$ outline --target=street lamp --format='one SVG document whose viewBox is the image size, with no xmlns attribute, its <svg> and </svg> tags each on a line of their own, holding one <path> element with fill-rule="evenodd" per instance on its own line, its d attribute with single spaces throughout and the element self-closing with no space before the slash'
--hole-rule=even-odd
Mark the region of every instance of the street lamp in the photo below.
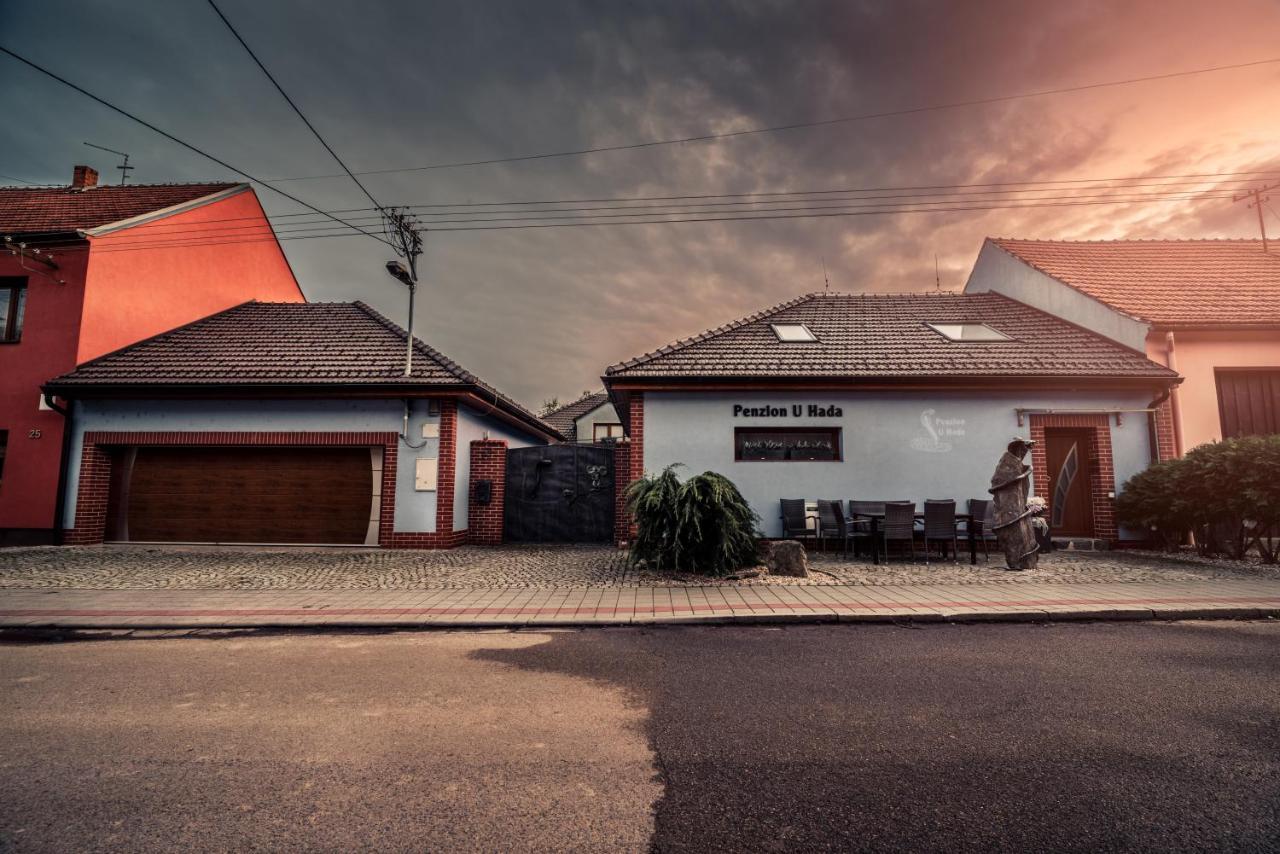
<svg viewBox="0 0 1280 854">
<path fill-rule="evenodd" d="M 416 275 L 413 269 L 415 259 L 411 257 L 410 262 L 411 267 L 407 267 L 399 260 L 390 260 L 386 262 L 386 269 L 389 274 L 407 287 L 409 292 L 409 304 L 407 330 L 407 343 L 406 360 L 404 374 L 407 377 L 411 375 L 414 344 L 414 334 L 413 330 L 414 320 L 414 306 L 416 290 Z"/>
</svg>

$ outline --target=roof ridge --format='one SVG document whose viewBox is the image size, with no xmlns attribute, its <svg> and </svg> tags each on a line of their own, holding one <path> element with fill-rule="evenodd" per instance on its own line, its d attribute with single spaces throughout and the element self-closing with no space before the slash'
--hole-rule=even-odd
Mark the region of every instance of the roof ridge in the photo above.
<svg viewBox="0 0 1280 854">
<path fill-rule="evenodd" d="M 549 429 L 553 435 L 562 435 L 559 430 L 527 407 L 483 380 L 446 355 L 427 344 L 415 335 L 413 339 L 415 351 L 427 356 L 456 378 L 479 389 L 486 391 L 494 396 L 494 405 L 503 402 L 512 407 L 519 410 L 539 424 Z M 348 304 L 356 306 L 370 317 L 400 337 L 405 339 L 409 338 L 407 330 L 389 319 L 363 301 L 355 300 Z"/>
<path fill-rule="evenodd" d="M 642 364 L 655 358 L 693 344 L 702 342 L 813 299 L 816 294 L 810 293 L 791 299 L 712 329 L 709 329 L 690 337 L 677 340 L 657 349 L 617 364 L 605 368 L 606 375 Z"/>
<path fill-rule="evenodd" d="M 478 378 L 446 355 L 428 345 L 415 335 L 413 338 L 415 351 L 420 352 L 435 361 L 448 372 L 462 381 L 480 385 Z M 403 327 L 388 318 L 361 300 L 357 300 L 350 303 L 363 311 L 373 319 L 400 337 L 407 340 L 409 332 Z"/>
<path fill-rule="evenodd" d="M 1176 243 L 1183 244 L 1206 243 L 1251 243 L 1261 245 L 1263 241 L 1259 238 L 1232 237 L 1223 238 L 1120 238 L 1075 240 L 1044 238 L 1026 238 L 988 237 L 987 239 L 996 243 L 1045 243 L 1058 245 L 1139 244 L 1163 244 Z"/>
<path fill-rule="evenodd" d="M 85 187 L 63 184 L 11 185 L 0 185 L 0 189 L 6 189 L 32 191 L 46 191 L 57 190 L 71 192 L 82 193 L 94 190 L 123 190 L 196 186 L 234 186 L 249 182 L 217 180 L 219 181 L 181 181 L 140 184 L 97 184 Z"/>
</svg>

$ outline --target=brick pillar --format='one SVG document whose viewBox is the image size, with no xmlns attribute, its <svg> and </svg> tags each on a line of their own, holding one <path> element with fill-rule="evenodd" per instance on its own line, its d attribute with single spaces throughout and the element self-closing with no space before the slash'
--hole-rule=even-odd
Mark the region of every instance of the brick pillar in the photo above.
<svg viewBox="0 0 1280 854">
<path fill-rule="evenodd" d="M 461 544 L 466 532 L 456 532 L 453 528 L 454 521 L 456 446 L 457 402 L 450 399 L 440 401 L 440 433 L 438 449 L 438 477 L 437 488 L 436 539 L 446 548 Z"/>
<path fill-rule="evenodd" d="M 88 441 L 87 436 L 83 446 L 78 485 L 74 524 L 72 529 L 65 532 L 64 543 L 70 545 L 101 544 L 104 540 L 106 519 L 109 496 L 112 462 L 108 453 L 96 444 Z"/>
<path fill-rule="evenodd" d="M 1158 406 L 1154 414 L 1156 439 L 1156 456 L 1158 461 L 1165 461 L 1175 458 L 1176 454 L 1175 435 L 1171 400 L 1166 400 Z"/>
<path fill-rule="evenodd" d="M 630 398 L 628 411 L 630 447 L 628 477 L 628 482 L 644 476 L 644 392 L 634 392 Z M 627 518 L 624 529 L 627 540 L 633 540 L 637 533 L 637 527 L 631 519 Z"/>
<path fill-rule="evenodd" d="M 633 479 L 631 475 L 631 452 L 630 443 L 624 439 L 617 442 L 614 447 L 614 473 L 615 507 L 614 535 L 615 543 L 620 547 L 627 546 L 630 534 L 630 520 L 625 507 L 625 497 L 627 488 Z"/>
<path fill-rule="evenodd" d="M 470 495 L 468 499 L 469 519 L 466 542 L 479 545 L 500 545 L 504 538 L 504 507 L 507 442 L 503 440 L 473 440 L 470 444 Z M 491 481 L 492 487 L 489 504 L 483 506 L 477 502 L 477 483 L 482 480 Z"/>
</svg>

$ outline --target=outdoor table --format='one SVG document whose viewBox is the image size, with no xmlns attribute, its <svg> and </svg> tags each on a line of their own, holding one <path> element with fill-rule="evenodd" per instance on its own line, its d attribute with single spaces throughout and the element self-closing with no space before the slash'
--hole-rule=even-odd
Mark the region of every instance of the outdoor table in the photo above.
<svg viewBox="0 0 1280 854">
<path fill-rule="evenodd" d="M 885 513 L 870 513 L 863 512 L 853 514 L 853 519 L 864 518 L 871 520 L 871 537 L 873 545 L 873 563 L 879 565 L 879 548 L 876 544 L 878 537 L 880 521 L 884 519 Z M 966 521 L 966 534 L 970 555 L 970 565 L 976 565 L 976 555 L 977 543 L 971 514 L 965 513 L 955 513 L 956 522 Z M 923 520 L 925 514 L 918 510 L 914 515 L 917 520 Z M 886 544 L 886 561 L 888 557 Z M 925 544 L 926 550 L 928 546 L 927 540 Z"/>
</svg>

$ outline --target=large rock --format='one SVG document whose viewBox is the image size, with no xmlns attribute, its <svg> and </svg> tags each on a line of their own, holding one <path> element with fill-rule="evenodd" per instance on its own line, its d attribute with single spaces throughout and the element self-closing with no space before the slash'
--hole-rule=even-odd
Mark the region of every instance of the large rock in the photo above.
<svg viewBox="0 0 1280 854">
<path fill-rule="evenodd" d="M 792 540 L 773 541 L 769 550 L 767 562 L 771 574 L 793 577 L 808 577 L 807 558 L 806 552 L 802 543 Z"/>
</svg>

